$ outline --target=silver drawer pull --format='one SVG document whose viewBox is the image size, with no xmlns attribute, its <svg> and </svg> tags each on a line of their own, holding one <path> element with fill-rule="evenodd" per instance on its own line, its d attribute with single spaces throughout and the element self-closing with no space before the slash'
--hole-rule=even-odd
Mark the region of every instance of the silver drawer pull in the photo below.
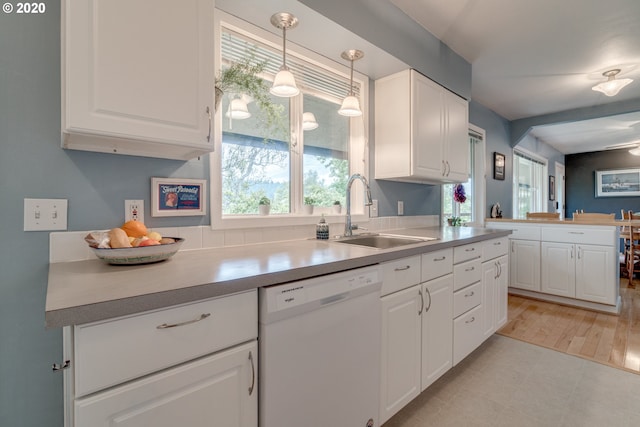
<svg viewBox="0 0 640 427">
<path fill-rule="evenodd" d="M 501 245 L 501 242 L 494 242 L 493 245 Z"/>
<path fill-rule="evenodd" d="M 474 291 L 469 292 L 471 293 L 465 294 L 465 297 L 469 297 L 474 296 Z"/>
<path fill-rule="evenodd" d="M 400 271 L 409 270 L 411 268 L 410 265 L 406 265 L 405 267 L 399 267 L 395 268 L 395 271 Z"/>
<path fill-rule="evenodd" d="M 476 268 L 474 267 L 468 267 L 470 268 L 466 268 L 465 271 L 472 271 Z"/>
<path fill-rule="evenodd" d="M 570 231 L 569 234 L 573 234 L 582 235 L 585 233 L 583 232 L 578 232 Z"/>
<path fill-rule="evenodd" d="M 444 261 L 446 258 L 446 256 L 443 256 L 439 258 L 434 258 L 433 261 Z"/>
<path fill-rule="evenodd" d="M 254 392 L 255 384 L 255 377 L 256 379 L 254 361 L 251 350 L 249 353 L 248 360 L 250 361 L 252 373 L 252 382 L 249 388 L 248 389 L 249 394 L 251 397 L 253 390 Z"/>
<path fill-rule="evenodd" d="M 183 326 L 185 325 L 192 324 L 198 322 L 207 318 L 212 314 L 209 313 L 202 313 L 198 318 L 191 320 L 179 323 L 171 324 L 164 323 L 160 325 L 157 326 L 157 329 L 165 329 Z"/>
<path fill-rule="evenodd" d="M 475 251 L 475 248 L 473 247 L 471 248 L 466 248 L 465 251 L 468 252 Z"/>
<path fill-rule="evenodd" d="M 475 321 L 475 317 L 473 317 L 469 320 L 465 321 L 466 325 L 467 324 L 471 323 Z"/>
</svg>

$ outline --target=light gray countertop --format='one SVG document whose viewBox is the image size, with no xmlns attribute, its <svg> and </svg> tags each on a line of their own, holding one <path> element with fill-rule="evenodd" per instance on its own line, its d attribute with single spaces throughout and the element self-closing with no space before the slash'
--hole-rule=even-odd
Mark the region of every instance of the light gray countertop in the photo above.
<svg viewBox="0 0 640 427">
<path fill-rule="evenodd" d="M 319 240 L 299 240 L 199 250 L 181 251 L 169 260 L 153 264 L 125 266 L 108 265 L 99 260 L 53 263 L 49 267 L 45 320 L 46 327 L 51 328 L 86 323 L 244 291 L 260 287 L 283 283 L 365 266 L 441 249 L 508 235 L 510 231 L 485 228 L 457 227 L 429 227 L 386 231 L 391 234 L 422 237 L 436 237 L 440 240 L 418 243 L 391 249 L 379 249 Z"/>
</svg>

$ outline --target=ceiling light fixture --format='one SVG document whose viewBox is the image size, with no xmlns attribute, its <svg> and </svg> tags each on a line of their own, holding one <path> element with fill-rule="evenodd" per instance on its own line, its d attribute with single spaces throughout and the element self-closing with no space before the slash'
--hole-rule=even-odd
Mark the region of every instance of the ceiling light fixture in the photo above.
<svg viewBox="0 0 640 427">
<path fill-rule="evenodd" d="M 354 49 L 342 52 L 341 56 L 343 59 L 350 60 L 351 64 L 350 73 L 350 81 L 349 94 L 344 99 L 338 113 L 341 115 L 351 117 L 356 117 L 362 115 L 359 102 L 353 90 L 353 81 L 354 61 L 361 59 L 365 55 L 362 51 Z"/>
<path fill-rule="evenodd" d="M 317 129 L 319 125 L 316 119 L 314 114 L 310 112 L 304 112 L 303 115 L 303 122 L 302 126 L 305 131 Z"/>
<path fill-rule="evenodd" d="M 629 150 L 629 153 L 635 156 L 640 156 L 640 146 L 636 146 L 635 148 Z"/>
<path fill-rule="evenodd" d="M 276 75 L 272 86 L 269 93 L 279 97 L 292 97 L 299 94 L 299 90 L 296 85 L 295 80 L 293 75 L 286 65 L 286 30 L 295 28 L 298 24 L 298 19 L 290 13 L 283 12 L 274 14 L 271 18 L 271 24 L 277 28 L 282 29 L 283 35 L 283 46 L 282 51 L 283 57 L 282 64 L 279 71 Z"/>
<path fill-rule="evenodd" d="M 225 114 L 226 118 L 237 119 L 241 120 L 251 117 L 251 113 L 248 110 L 247 102 L 244 97 L 240 98 L 236 98 L 231 100 L 228 110 Z"/>
<path fill-rule="evenodd" d="M 618 69 L 614 69 L 603 72 L 603 75 L 609 79 L 605 82 L 600 83 L 592 87 L 592 90 L 601 92 L 610 97 L 617 95 L 621 89 L 632 82 L 634 80 L 628 78 L 622 79 L 616 79 L 615 76 L 622 70 Z"/>
</svg>

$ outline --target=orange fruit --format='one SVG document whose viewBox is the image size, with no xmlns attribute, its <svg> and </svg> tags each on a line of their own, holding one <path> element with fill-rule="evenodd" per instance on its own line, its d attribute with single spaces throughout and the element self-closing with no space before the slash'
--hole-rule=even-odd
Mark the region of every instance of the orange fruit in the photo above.
<svg viewBox="0 0 640 427">
<path fill-rule="evenodd" d="M 130 237 L 138 238 L 147 235 L 147 228 L 141 221 L 131 220 L 124 223 L 121 227 L 126 233 Z"/>
</svg>

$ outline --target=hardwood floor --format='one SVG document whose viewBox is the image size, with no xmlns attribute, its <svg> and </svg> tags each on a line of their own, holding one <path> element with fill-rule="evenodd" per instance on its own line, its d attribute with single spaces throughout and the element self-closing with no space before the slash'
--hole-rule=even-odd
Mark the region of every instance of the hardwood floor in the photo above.
<svg viewBox="0 0 640 427">
<path fill-rule="evenodd" d="M 625 370 L 640 374 L 640 279 L 635 279 L 633 285 L 629 285 L 627 278 L 620 278 L 620 289 L 622 304 L 621 312 L 619 316 L 530 299 L 510 294 L 508 306 L 508 323 L 498 331 L 499 334 Z"/>
</svg>

